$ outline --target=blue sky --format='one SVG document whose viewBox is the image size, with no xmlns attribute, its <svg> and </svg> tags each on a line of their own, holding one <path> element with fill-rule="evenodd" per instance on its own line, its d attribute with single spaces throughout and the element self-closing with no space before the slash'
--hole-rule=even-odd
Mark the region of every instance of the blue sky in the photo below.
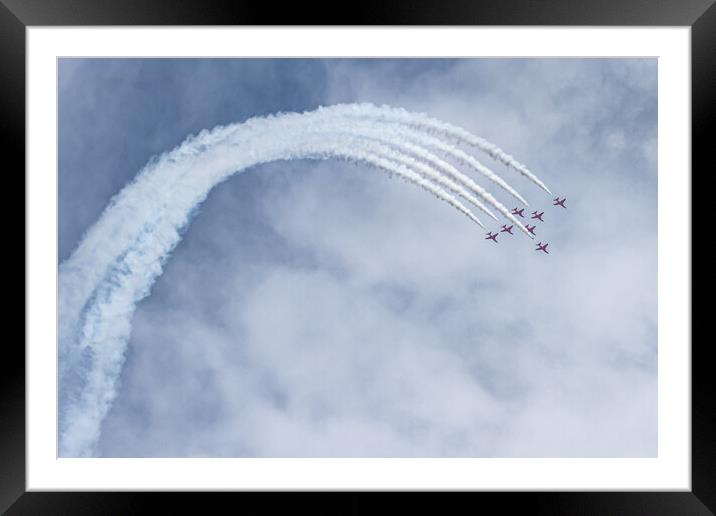
<svg viewBox="0 0 716 516">
<path fill-rule="evenodd" d="M 109 201 L 152 156 L 173 148 L 192 132 L 280 111 L 301 111 L 339 102 L 367 101 L 419 111 L 466 128 L 494 142 L 528 165 L 556 194 L 567 196 L 568 211 L 551 207 L 551 198 L 510 170 L 484 157 L 488 164 L 546 214 L 538 236 L 550 241 L 550 256 L 534 253 L 531 241 L 519 235 L 492 245 L 471 222 L 424 192 L 361 165 L 332 161 L 289 161 L 258 166 L 232 178 L 213 190 L 134 318 L 131 339 L 118 395 L 103 425 L 98 451 L 104 456 L 515 456 L 656 456 L 657 439 L 656 227 L 657 209 L 657 65 L 655 59 L 281 60 L 111 60 L 60 60 L 59 257 L 66 259 Z"/>
</svg>

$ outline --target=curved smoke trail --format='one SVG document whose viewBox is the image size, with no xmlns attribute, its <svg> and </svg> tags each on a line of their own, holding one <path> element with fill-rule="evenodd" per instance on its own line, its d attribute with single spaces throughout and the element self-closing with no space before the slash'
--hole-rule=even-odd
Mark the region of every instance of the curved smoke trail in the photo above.
<svg viewBox="0 0 716 516">
<path fill-rule="evenodd" d="M 401 108 L 395 108 L 388 106 L 377 106 L 370 104 L 343 104 L 324 108 L 339 111 L 347 116 L 352 116 L 363 119 L 370 118 L 398 124 L 402 124 L 442 135 L 476 147 L 507 166 L 515 170 L 548 193 L 552 193 L 543 182 L 523 164 L 494 144 L 460 127 L 430 117 L 423 113 L 413 113 Z"/>
<path fill-rule="evenodd" d="M 437 150 L 479 172 L 520 198 L 512 188 L 488 169 L 481 169 L 469 160 L 474 158 L 439 139 L 436 135 L 451 137 L 473 145 L 506 163 L 506 154 L 492 144 L 450 124 L 395 108 L 345 104 L 306 113 L 279 114 L 205 131 L 184 141 L 181 145 L 147 164 L 134 180 L 115 196 L 72 254 L 59 268 L 60 456 L 92 456 L 100 434 L 101 424 L 113 401 L 131 330 L 131 321 L 137 302 L 148 295 L 152 286 L 199 205 L 204 201 L 212 188 L 232 175 L 258 164 L 279 160 L 337 158 L 367 163 L 420 187 L 452 206 L 478 225 L 483 225 L 458 198 L 462 198 L 494 218 L 489 206 L 521 225 L 499 201 L 462 172 L 430 151 Z M 510 164 L 546 190 L 540 180 L 515 160 Z"/>
<path fill-rule="evenodd" d="M 468 176 L 458 170 L 451 164 L 441 159 L 429 150 L 406 140 L 412 139 L 429 147 L 441 150 L 458 161 L 481 173 L 500 186 L 520 200 L 527 204 L 519 193 L 471 156 L 456 148 L 428 135 L 423 135 L 416 131 L 405 128 L 398 130 L 392 127 L 386 128 L 379 124 L 371 123 L 367 125 L 362 123 L 352 123 L 349 130 L 350 134 L 363 136 L 383 142 L 388 145 L 415 156 L 427 162 L 450 178 L 482 199 L 501 213 L 529 237 L 534 237 L 513 214 L 482 187 L 478 185 Z M 461 188 L 457 189 L 452 185 L 446 185 L 448 189 L 466 199 L 497 221 L 497 217 L 481 203 L 476 203 L 473 196 L 466 196 Z M 346 132 L 345 124 L 335 127 L 335 131 L 340 133 Z M 418 168 L 415 164 L 415 160 L 403 160 L 404 164 Z M 391 151 L 385 150 L 386 154 L 390 155 Z"/>
</svg>

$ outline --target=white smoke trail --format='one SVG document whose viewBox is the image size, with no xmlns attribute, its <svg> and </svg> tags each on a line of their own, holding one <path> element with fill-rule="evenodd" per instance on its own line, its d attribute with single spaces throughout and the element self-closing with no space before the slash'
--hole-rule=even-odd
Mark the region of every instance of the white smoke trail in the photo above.
<svg viewBox="0 0 716 516">
<path fill-rule="evenodd" d="M 363 135 L 369 138 L 377 139 L 386 143 L 391 146 L 402 149 L 430 163 L 437 169 L 470 190 L 496 209 L 515 225 L 530 238 L 535 238 L 514 215 L 507 208 L 484 189 L 451 165 L 424 148 L 399 139 L 397 136 L 403 136 L 402 131 L 394 134 L 388 129 L 388 133 L 381 125 L 363 125 L 357 124 L 350 126 L 350 133 Z M 436 180 L 432 174 L 425 174 L 443 186 L 466 199 L 497 221 L 493 213 L 475 200 L 473 196 L 467 196 L 462 188 L 455 188 L 455 185 L 445 181 Z M 414 160 L 403 157 L 402 162 L 406 165 L 420 171 L 421 165 Z M 383 146 L 376 149 L 381 153 L 389 157 L 394 157 L 394 151 L 387 149 Z M 471 156 L 465 154 L 466 157 L 471 158 Z M 336 129 L 337 133 L 342 130 Z M 513 189 L 507 185 L 508 189 Z"/>
<path fill-rule="evenodd" d="M 517 171 L 532 182 L 550 194 L 551 192 L 542 181 L 523 164 L 494 144 L 483 138 L 473 134 L 461 127 L 430 117 L 424 113 L 416 113 L 386 105 L 379 106 L 369 103 L 353 103 L 319 107 L 314 113 L 317 117 L 324 116 L 329 119 L 337 116 L 382 122 L 389 124 L 399 124 L 407 128 L 411 128 L 436 133 L 476 147 L 507 166 Z M 465 161 L 478 172 L 485 175 L 507 190 L 525 204 L 528 203 L 496 174 L 474 159 Z M 291 116 L 296 115 L 292 113 L 282 116 Z M 433 139 L 434 143 L 441 140 Z M 469 155 L 463 154 L 463 158 Z"/>
<path fill-rule="evenodd" d="M 349 139 L 349 143 L 356 148 L 361 148 L 399 163 L 410 170 L 414 170 L 427 179 L 441 187 L 465 199 L 492 218 L 497 221 L 496 216 L 479 200 L 471 193 L 462 186 L 451 179 L 449 176 L 441 175 L 439 170 L 445 166 L 444 170 L 450 170 L 450 165 L 436 158 L 434 164 L 436 168 L 433 168 L 411 157 L 407 154 L 394 150 L 388 146 L 378 143 L 359 139 L 354 136 Z M 451 170 L 448 174 L 452 174 Z"/>
<path fill-rule="evenodd" d="M 340 139 L 334 140 L 323 138 L 322 142 L 304 147 L 305 157 L 340 157 L 364 162 L 397 175 L 407 181 L 423 188 L 455 208 L 484 229 L 485 227 L 474 214 L 457 199 L 434 184 L 434 182 L 464 197 L 477 207 L 497 219 L 481 202 L 462 188 L 429 167 L 417 162 L 412 163 L 409 157 L 391 151 L 387 147 L 376 145 L 368 145 L 357 140 L 353 142 L 354 147 L 358 149 L 365 148 L 365 150 L 353 150 L 349 148 L 340 148 Z M 415 173 L 415 169 L 423 174 Z M 387 155 L 390 159 L 383 157 Z"/>
<path fill-rule="evenodd" d="M 485 190 L 474 182 L 471 178 L 463 173 L 428 150 L 406 141 L 405 136 L 401 134 L 392 127 L 372 122 L 351 122 L 348 127 L 345 120 L 341 119 L 325 125 L 325 130 L 337 134 L 348 135 L 358 142 L 357 137 L 366 138 L 373 141 L 380 142 L 381 146 L 372 145 L 373 149 L 388 157 L 395 159 L 395 152 L 401 153 L 401 159 L 410 158 L 410 155 L 417 157 L 426 162 L 446 175 L 451 180 L 480 197 L 484 196 Z M 427 176 L 440 184 L 446 186 L 454 192 L 473 202 L 469 197 L 465 197 L 461 191 L 455 189 L 455 184 L 447 184 L 439 179 L 434 177 L 435 171 Z M 497 220 L 493 214 L 482 205 L 478 207 L 492 218 Z M 408 159 L 403 163 L 410 167 L 415 163 L 415 159 Z"/>
<path fill-rule="evenodd" d="M 403 124 L 408 126 L 425 129 L 460 141 L 476 147 L 518 172 L 551 195 L 551 192 L 543 182 L 523 164 L 494 144 L 480 137 L 473 134 L 461 127 L 432 118 L 423 113 L 414 113 L 401 108 L 395 108 L 388 106 L 376 106 L 372 104 L 342 104 L 327 108 L 346 115 L 361 118 L 369 117 L 391 123 Z"/>
<path fill-rule="evenodd" d="M 337 111 L 324 110 L 319 112 L 266 117 L 205 131 L 147 165 L 132 183 L 116 195 L 70 257 L 59 266 L 60 354 L 60 456 L 91 456 L 99 436 L 101 423 L 113 401 L 131 330 L 131 319 L 138 301 L 149 294 L 152 284 L 161 273 L 163 265 L 179 241 L 196 208 L 206 197 L 211 189 L 234 173 L 264 162 L 310 157 L 323 159 L 333 157 L 363 161 L 392 173 L 423 188 L 460 211 L 474 222 L 482 225 L 472 212 L 445 189 L 482 204 L 464 188 L 445 175 L 445 166 L 434 168 L 386 146 L 367 142 L 360 133 L 351 138 L 320 129 L 329 121 L 342 117 Z M 350 132 L 350 122 L 346 122 L 346 133 Z"/>
<path fill-rule="evenodd" d="M 398 133 L 420 145 L 442 152 L 454 159 L 459 163 L 470 168 L 476 172 L 488 178 L 513 196 L 523 204 L 528 206 L 530 204 L 519 193 L 494 172 L 470 155 L 458 148 L 430 135 L 422 133 L 410 128 L 400 128 Z"/>
<path fill-rule="evenodd" d="M 378 133 L 385 142 L 393 146 L 407 148 L 411 142 L 421 147 L 423 152 L 427 149 L 439 151 L 454 159 L 459 163 L 470 168 L 489 179 L 509 193 L 525 205 L 530 205 L 519 193 L 494 172 L 467 153 L 435 137 L 410 127 L 376 121 L 361 121 L 356 122 L 352 128 L 355 132 Z M 475 188 L 475 182 L 469 177 L 459 171 L 459 177 L 454 178 L 470 189 Z"/>
<path fill-rule="evenodd" d="M 431 153 L 418 146 L 414 146 L 408 143 L 399 143 L 395 142 L 394 145 L 406 148 L 417 156 L 426 160 L 450 177 L 457 178 L 462 175 L 454 166 L 436 157 Z M 535 238 L 524 226 L 507 208 L 484 189 L 467 178 L 469 182 L 469 188 L 494 207 L 508 219 L 512 222 L 530 238 Z M 493 213 L 483 207 L 482 209 L 497 220 Z M 459 195 L 464 195 L 458 191 Z M 476 201 L 471 201 L 474 205 Z"/>
<path fill-rule="evenodd" d="M 131 200 L 137 195 L 149 195 L 168 190 L 173 179 L 189 172 L 192 160 L 198 158 L 210 147 L 235 136 L 239 132 L 251 128 L 257 133 L 266 132 L 266 125 L 279 116 L 286 127 L 299 123 L 307 128 L 306 117 L 311 117 L 317 126 L 337 118 L 353 117 L 369 119 L 378 116 L 395 121 L 395 113 L 400 114 L 401 119 L 417 118 L 421 120 L 428 117 L 389 107 L 378 107 L 370 104 L 340 105 L 322 108 L 310 114 L 291 113 L 247 120 L 244 124 L 236 124 L 226 127 L 219 127 L 190 138 L 173 151 L 150 163 L 137 178 L 141 177 L 149 170 L 153 171 L 153 188 L 147 188 L 137 194 L 131 184 L 114 198 L 107 209 L 124 213 L 124 216 L 101 217 L 73 255 L 74 261 L 60 265 L 67 269 L 78 263 L 83 275 L 92 276 L 82 264 L 89 262 L 93 264 L 92 270 L 101 275 L 126 246 L 128 237 L 136 233 L 137 227 L 144 220 L 141 213 L 133 209 Z M 87 298 L 89 291 L 77 287 L 78 280 L 72 279 L 78 299 L 76 303 L 68 303 L 61 319 L 60 331 L 71 332 L 67 325 L 76 320 L 77 314 L 69 308 L 77 305 Z M 89 245 L 92 232 L 103 234 L 111 233 L 116 237 L 100 249 Z M 460 157 L 479 172 L 485 174 L 494 181 L 497 175 L 483 168 L 467 154 L 463 153 Z M 520 200 L 525 201 L 500 178 L 496 181 Z M 93 288 L 100 277 L 86 277 L 87 288 Z M 423 142 L 434 146 L 439 140 L 424 134 Z M 409 134 L 415 139 L 419 131 L 411 130 Z M 63 366 L 69 361 L 62 361 Z"/>
</svg>

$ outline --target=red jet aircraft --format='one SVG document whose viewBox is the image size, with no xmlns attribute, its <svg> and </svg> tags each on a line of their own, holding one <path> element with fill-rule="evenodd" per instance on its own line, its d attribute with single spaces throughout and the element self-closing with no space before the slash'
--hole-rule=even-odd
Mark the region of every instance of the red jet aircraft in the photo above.
<svg viewBox="0 0 716 516">
<path fill-rule="evenodd" d="M 537 212 L 537 211 L 533 211 L 535 212 L 532 212 L 532 216 L 531 219 L 537 219 L 543 222 L 542 216 L 544 213 L 544 211 L 540 213 Z"/>
<path fill-rule="evenodd" d="M 495 238 L 499 235 L 497 233 L 493 234 L 491 233 L 493 232 L 488 232 L 488 236 L 485 238 L 488 239 L 492 240 L 496 243 L 497 243 L 497 239 Z"/>
<path fill-rule="evenodd" d="M 524 218 L 523 212 L 524 210 L 524 208 L 517 210 L 517 208 L 514 208 L 512 212 L 513 215 L 518 215 L 523 218 Z"/>
<path fill-rule="evenodd" d="M 508 232 L 509 234 L 513 234 L 512 231 L 513 225 L 511 225 L 508 227 L 505 225 L 503 225 L 501 231 L 499 232 Z"/>
<path fill-rule="evenodd" d="M 549 244 L 550 243 L 545 243 L 543 246 L 541 242 L 540 241 L 537 245 L 536 251 L 542 251 L 546 253 L 547 254 L 549 254 L 548 250 L 547 252 L 547 247 Z"/>
<path fill-rule="evenodd" d="M 566 209 L 566 207 L 564 204 L 564 203 L 566 200 L 566 198 L 561 199 L 558 197 L 554 199 L 553 206 L 560 206 Z"/>
<path fill-rule="evenodd" d="M 535 233 L 534 231 L 536 227 L 536 225 L 531 226 L 528 224 L 526 224 L 526 229 L 533 235 L 535 235 Z"/>
</svg>

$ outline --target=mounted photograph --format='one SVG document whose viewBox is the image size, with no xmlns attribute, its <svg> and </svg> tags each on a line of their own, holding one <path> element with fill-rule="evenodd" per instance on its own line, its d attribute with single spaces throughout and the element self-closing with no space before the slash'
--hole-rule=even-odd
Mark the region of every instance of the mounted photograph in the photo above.
<svg viewBox="0 0 716 516">
<path fill-rule="evenodd" d="M 657 304 L 659 58 L 651 57 L 178 58 L 57 57 L 57 457 L 66 458 L 650 458 L 659 457 L 658 388 L 661 345 Z"/>
</svg>

